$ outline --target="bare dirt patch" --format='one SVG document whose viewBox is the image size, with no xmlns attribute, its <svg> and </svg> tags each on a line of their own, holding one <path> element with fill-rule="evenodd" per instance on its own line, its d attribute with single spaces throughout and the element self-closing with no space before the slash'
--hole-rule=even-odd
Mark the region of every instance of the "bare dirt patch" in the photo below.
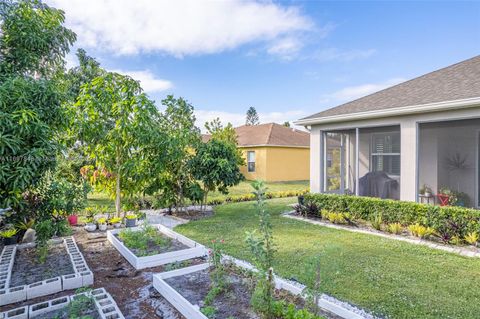
<svg viewBox="0 0 480 319">
<path fill-rule="evenodd" d="M 17 249 L 11 279 L 10 287 L 22 286 L 55 277 L 74 273 L 70 258 L 63 244 L 54 244 L 49 247 L 47 257 L 45 263 L 39 263 L 38 259 L 37 251 L 36 247 L 22 248 Z"/>
</svg>

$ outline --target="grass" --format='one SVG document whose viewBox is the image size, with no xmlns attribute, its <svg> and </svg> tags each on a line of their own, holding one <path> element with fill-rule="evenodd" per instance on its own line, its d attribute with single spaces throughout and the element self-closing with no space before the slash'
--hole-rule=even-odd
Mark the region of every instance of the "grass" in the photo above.
<svg viewBox="0 0 480 319">
<path fill-rule="evenodd" d="M 473 259 L 435 250 L 430 248 L 364 234 L 359 234 L 310 224 L 281 217 L 280 213 L 288 209 L 287 204 L 293 203 L 297 199 L 289 198 L 268 200 L 268 206 L 271 213 L 274 230 L 274 238 L 278 251 L 276 256 L 275 271 L 283 277 L 305 282 L 304 267 L 314 256 L 321 255 L 322 261 L 321 265 L 322 285 L 325 292 L 342 300 L 350 302 L 377 314 L 394 318 L 477 318 L 480 310 L 480 259 Z M 255 213 L 253 201 L 218 206 L 213 217 L 178 226 L 175 230 L 206 245 L 213 239 L 226 239 L 225 252 L 236 257 L 252 261 L 252 257 L 245 244 L 245 231 L 255 229 L 258 221 Z"/>
<path fill-rule="evenodd" d="M 267 182 L 266 184 L 268 191 L 275 192 L 279 191 L 302 190 L 309 188 L 309 181 L 294 181 L 292 182 Z M 234 196 L 248 194 L 252 192 L 251 181 L 244 181 L 240 183 L 240 184 L 229 189 L 229 194 L 227 195 L 222 194 L 219 192 L 211 192 L 208 197 L 208 199 L 217 199 L 224 198 L 227 196 Z M 107 194 L 99 192 L 91 192 L 88 196 L 88 201 L 87 206 L 91 207 L 96 206 L 106 206 L 110 210 L 115 211 L 114 199 L 109 198 Z"/>
</svg>

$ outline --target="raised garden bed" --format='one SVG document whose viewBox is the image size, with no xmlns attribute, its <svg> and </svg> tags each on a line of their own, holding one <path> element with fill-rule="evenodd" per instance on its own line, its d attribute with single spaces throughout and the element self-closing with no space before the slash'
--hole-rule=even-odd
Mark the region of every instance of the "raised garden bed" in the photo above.
<svg viewBox="0 0 480 319">
<path fill-rule="evenodd" d="M 93 274 L 90 270 L 75 242 L 73 237 L 66 237 L 57 242 L 50 245 L 47 257 L 45 263 L 38 263 L 37 258 L 35 245 L 30 244 L 5 246 L 0 256 L 0 306 L 56 293 L 65 290 L 74 289 L 93 284 Z"/>
<path fill-rule="evenodd" d="M 188 319 L 209 319 L 201 310 L 204 305 L 204 300 L 208 293 L 210 285 L 209 267 L 211 267 L 209 263 L 206 263 L 153 275 L 153 287 L 183 315 Z M 252 310 L 250 303 L 253 286 L 253 279 L 245 275 L 242 270 L 256 271 L 251 264 L 232 258 L 228 257 L 224 260 L 240 271 L 229 272 L 228 277 L 230 284 L 230 290 L 216 298 L 212 305 L 216 309 L 214 318 L 219 319 L 235 318 L 240 319 L 256 319 L 260 317 Z M 274 277 L 278 297 L 302 306 L 303 301 L 300 297 L 305 287 L 278 277 Z M 321 298 L 319 302 L 320 307 L 325 311 L 322 315 L 326 318 L 339 318 L 360 319 L 364 317 L 356 313 L 325 299 Z"/>
<path fill-rule="evenodd" d="M 135 269 L 143 269 L 190 259 L 198 257 L 202 257 L 206 255 L 206 251 L 205 247 L 186 237 L 177 233 L 162 225 L 148 225 L 156 230 L 156 234 L 149 235 L 146 242 L 144 238 L 134 241 L 135 245 L 131 245 L 131 249 L 122 239 L 127 233 L 121 234 L 122 230 L 116 229 L 107 231 L 107 238 L 111 243 Z M 145 232 L 145 227 L 137 227 L 128 229 L 128 232 Z M 139 244 L 139 240 L 144 242 Z"/>
<path fill-rule="evenodd" d="M 123 319 L 124 317 L 121 312 L 116 303 L 109 293 L 103 288 L 99 288 L 94 290 L 73 295 L 61 297 L 30 305 L 17 308 L 0 313 L 0 319 L 28 319 L 32 318 L 43 319 L 65 319 L 78 318 L 101 319 Z"/>
</svg>

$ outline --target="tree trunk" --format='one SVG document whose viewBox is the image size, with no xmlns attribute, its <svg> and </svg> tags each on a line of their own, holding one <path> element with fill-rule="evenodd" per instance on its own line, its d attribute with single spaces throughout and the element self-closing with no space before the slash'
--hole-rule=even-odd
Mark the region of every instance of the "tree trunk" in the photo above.
<svg viewBox="0 0 480 319">
<path fill-rule="evenodd" d="M 116 213 L 117 217 L 120 217 L 121 211 L 121 197 L 120 178 L 120 172 L 118 169 L 116 179 L 116 194 L 115 203 Z"/>
</svg>

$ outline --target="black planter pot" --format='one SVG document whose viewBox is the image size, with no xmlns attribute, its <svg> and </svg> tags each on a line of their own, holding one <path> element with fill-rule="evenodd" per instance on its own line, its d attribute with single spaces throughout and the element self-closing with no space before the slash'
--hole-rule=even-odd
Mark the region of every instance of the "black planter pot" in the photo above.
<svg viewBox="0 0 480 319">
<path fill-rule="evenodd" d="M 136 219 L 126 219 L 126 227 L 135 227 L 136 225 Z"/>
<path fill-rule="evenodd" d="M 304 205 L 304 197 L 305 196 L 301 195 L 299 196 L 298 197 L 298 204 L 300 205 Z"/>
<path fill-rule="evenodd" d="M 12 245 L 17 243 L 18 237 L 19 236 L 15 235 L 14 236 L 6 238 L 7 237 L 3 238 L 4 245 Z"/>
</svg>

